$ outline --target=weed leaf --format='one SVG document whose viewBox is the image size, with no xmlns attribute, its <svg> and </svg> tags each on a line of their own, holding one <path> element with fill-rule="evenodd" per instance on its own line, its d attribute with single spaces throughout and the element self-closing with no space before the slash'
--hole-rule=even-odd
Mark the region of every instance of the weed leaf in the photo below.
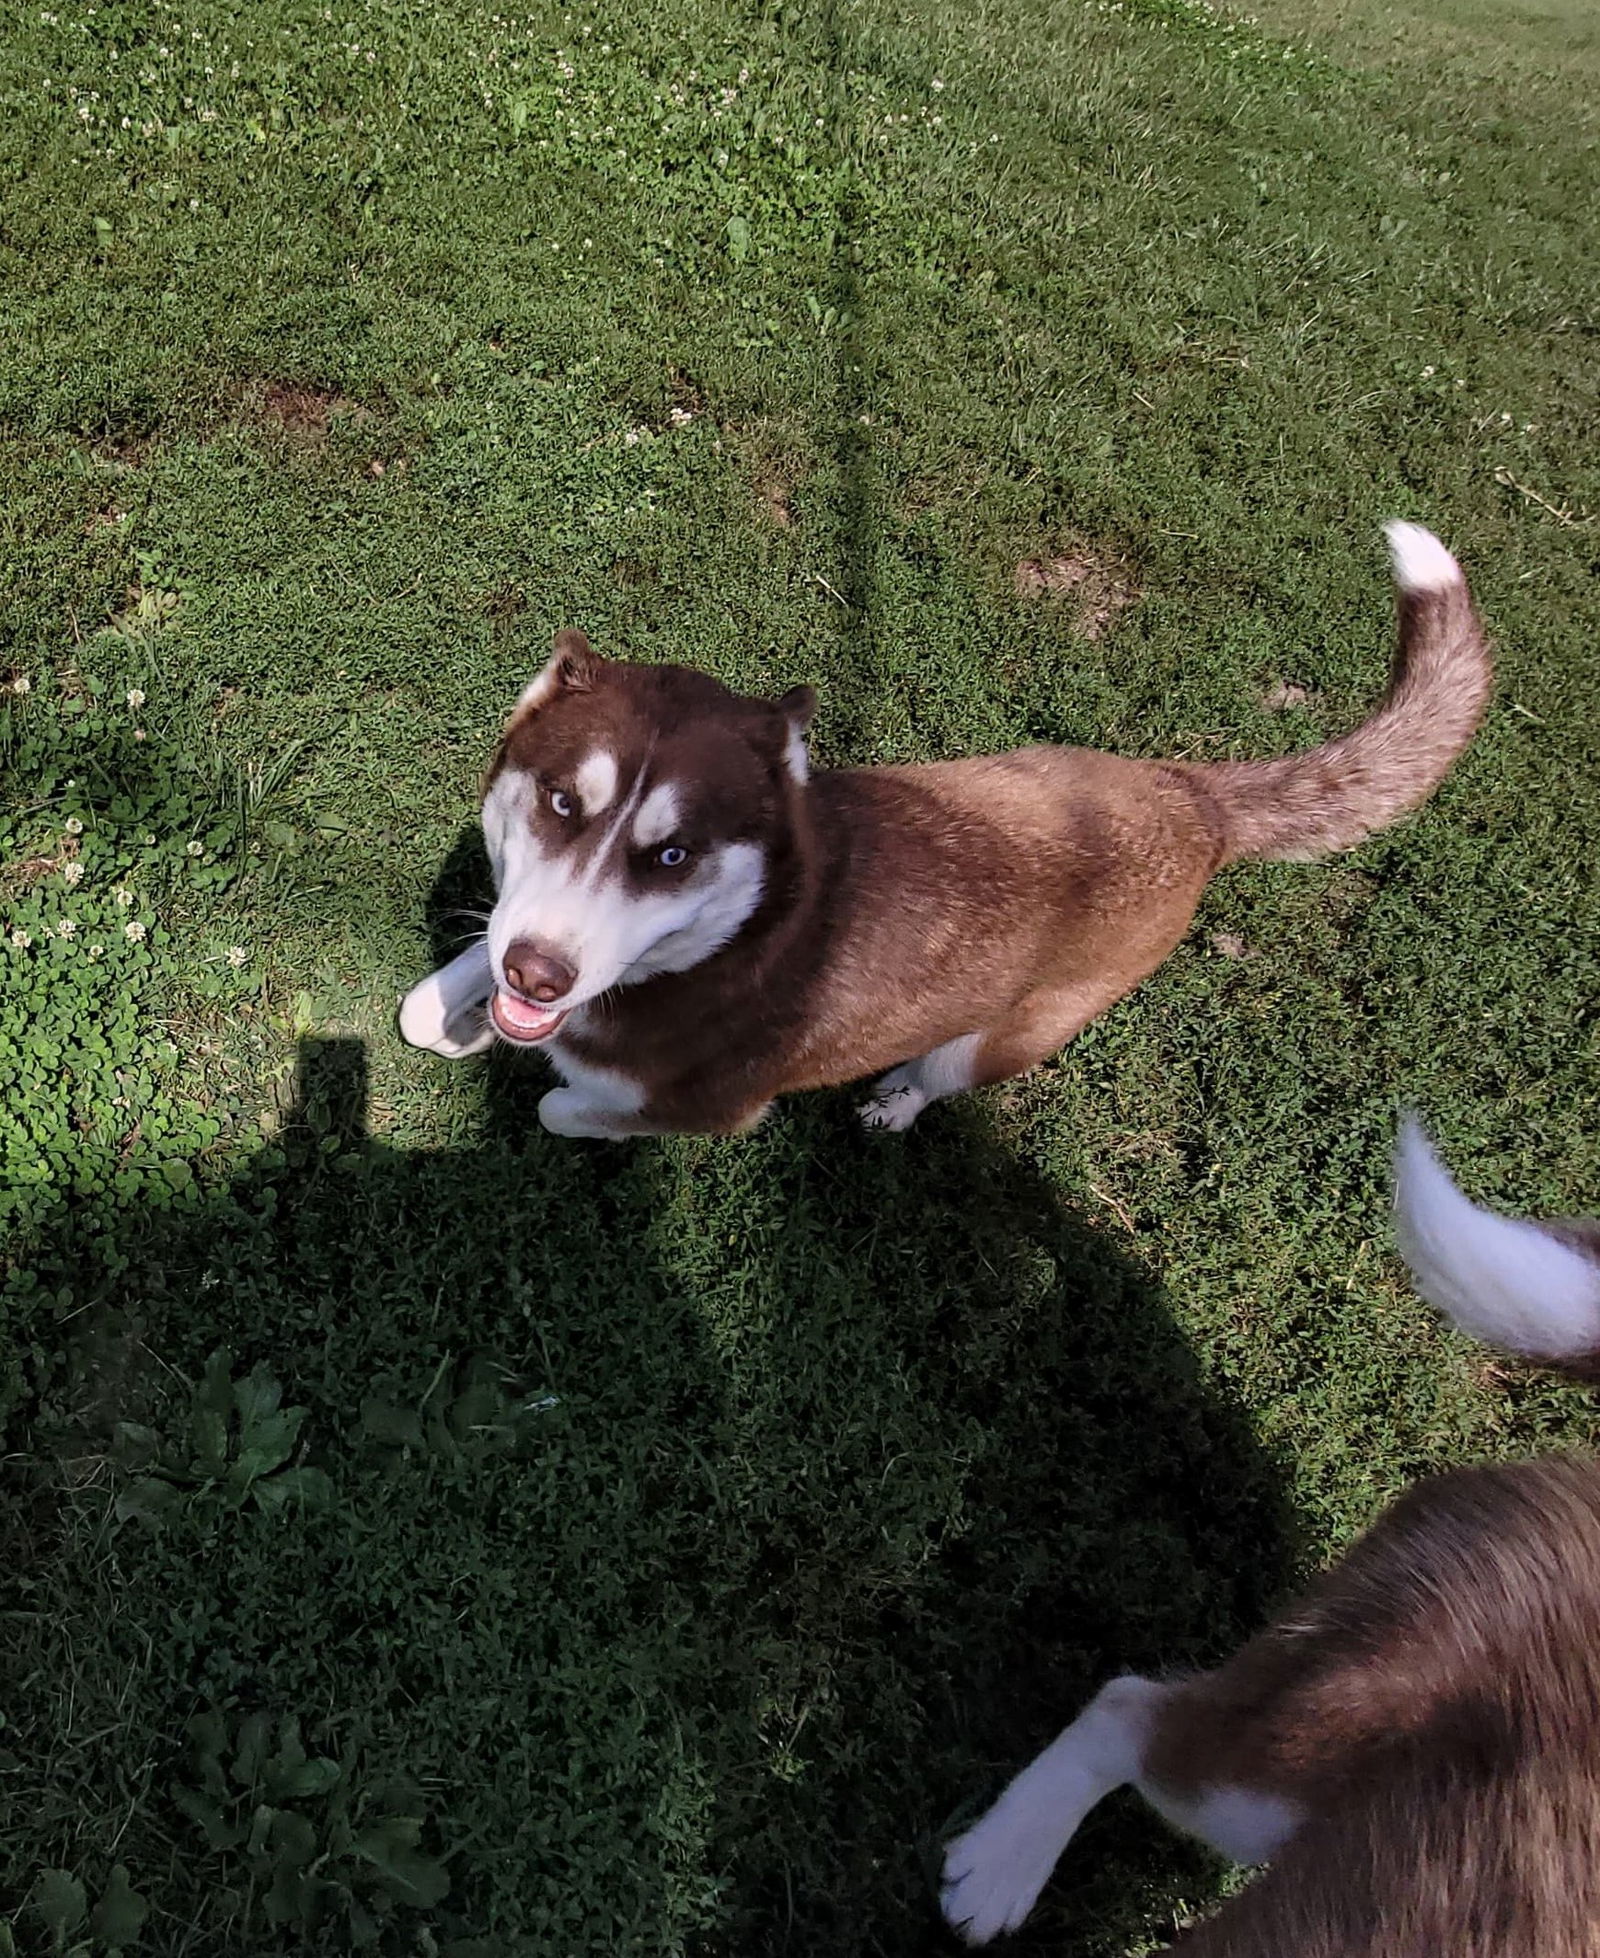
<svg viewBox="0 0 1600 1958">
<path fill-rule="evenodd" d="M 314 1861 L 318 1850 L 316 1830 L 308 1818 L 295 1812 L 279 1812 L 274 1815 L 268 1837 L 274 1865 L 281 1869 L 299 1870 Z M 304 1792 L 315 1793 L 322 1790 L 313 1788 Z"/>
<path fill-rule="evenodd" d="M 281 1773 L 269 1774 L 268 1787 L 276 1800 L 305 1799 L 325 1794 L 336 1785 L 340 1777 L 339 1765 L 325 1757 L 305 1761 Z"/>
<path fill-rule="evenodd" d="M 196 1404 L 191 1423 L 191 1444 L 196 1472 L 205 1479 L 220 1479 L 227 1469 L 227 1429 L 225 1419 L 214 1411 Z"/>
<path fill-rule="evenodd" d="M 265 1715 L 257 1713 L 249 1716 L 241 1723 L 235 1754 L 229 1768 L 233 1779 L 241 1788 L 253 1789 L 261 1782 L 269 1736 L 269 1726 Z"/>
<path fill-rule="evenodd" d="M 153 1529 L 159 1528 L 172 1519 L 186 1501 L 186 1491 L 161 1477 L 142 1477 L 118 1496 L 114 1508 L 117 1521 L 136 1520 Z"/>
<path fill-rule="evenodd" d="M 112 1457 L 117 1466 L 128 1473 L 135 1474 L 150 1467 L 160 1455 L 160 1437 L 151 1427 L 119 1420 L 115 1425 L 112 1449 Z"/>
<path fill-rule="evenodd" d="M 335 1498 L 334 1485 L 324 1471 L 310 1467 L 299 1467 L 253 1482 L 251 1493 L 263 1509 L 280 1511 L 296 1501 L 309 1509 L 325 1509 L 332 1506 Z"/>
<path fill-rule="evenodd" d="M 82 1926 L 87 1916 L 87 1903 L 83 1885 L 66 1871 L 51 1869 L 41 1873 L 34 1887 L 32 1901 L 35 1912 L 59 1941 Z"/>
<path fill-rule="evenodd" d="M 119 1864 L 113 1867 L 107 1887 L 96 1905 L 90 1921 L 91 1932 L 113 1948 L 129 1944 L 137 1937 L 148 1914 L 149 1904 L 130 1884 L 126 1867 Z"/>
<path fill-rule="evenodd" d="M 227 1477 L 229 1488 L 242 1495 L 258 1478 L 269 1474 L 286 1460 L 291 1452 L 303 1418 L 302 1410 L 292 1410 L 257 1423 L 241 1441 L 240 1452 Z"/>
<path fill-rule="evenodd" d="M 254 1429 L 276 1413 L 281 1403 L 281 1386 L 262 1363 L 258 1363 L 246 1377 L 233 1385 L 232 1397 L 240 1419 L 242 1433 L 247 1439 Z"/>
<path fill-rule="evenodd" d="M 220 1349 L 211 1355 L 206 1364 L 200 1387 L 196 1394 L 196 1405 L 216 1414 L 226 1421 L 233 1411 L 234 1403 L 231 1375 L 231 1355 L 224 1349 Z"/>
<path fill-rule="evenodd" d="M 243 1839 L 243 1831 L 226 1822 L 217 1803 L 208 1800 L 197 1791 L 181 1788 L 173 1796 L 176 1806 L 202 1829 L 212 1850 L 225 1850 L 237 1848 Z"/>
<path fill-rule="evenodd" d="M 421 1835 L 421 1821 L 410 1817 L 389 1817 L 363 1831 L 355 1838 L 354 1849 L 382 1873 L 400 1901 L 422 1907 L 438 1904 L 449 1892 L 450 1878 L 441 1863 L 420 1854 L 416 1847 Z"/>
</svg>

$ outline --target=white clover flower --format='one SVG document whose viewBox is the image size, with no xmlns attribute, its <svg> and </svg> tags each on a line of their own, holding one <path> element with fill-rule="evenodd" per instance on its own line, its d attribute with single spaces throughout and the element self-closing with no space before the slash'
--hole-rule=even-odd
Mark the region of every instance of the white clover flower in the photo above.
<svg viewBox="0 0 1600 1958">
<path fill-rule="evenodd" d="M 95 944 L 88 947 L 86 951 L 86 958 L 91 962 L 96 962 L 104 956 L 104 946 L 100 944 Z"/>
<path fill-rule="evenodd" d="M 205 846 L 197 839 L 191 841 L 185 846 L 186 854 L 192 857 L 200 857 L 203 853 Z"/>
<path fill-rule="evenodd" d="M 69 918 L 62 918 L 56 926 L 57 935 L 63 939 L 70 939 L 76 935 L 77 929 L 76 922 Z"/>
<path fill-rule="evenodd" d="M 114 889 L 113 895 L 117 904 L 124 909 L 131 908 L 134 901 L 134 892 L 128 886 L 121 886 Z"/>
<path fill-rule="evenodd" d="M 1421 371 L 1422 378 L 1430 378 L 1434 376 L 1436 372 L 1435 366 L 1431 365 L 1425 365 Z"/>
<path fill-rule="evenodd" d="M 67 820 L 64 826 L 67 834 L 73 836 L 82 835 L 84 826 L 81 820 L 74 817 Z"/>
<path fill-rule="evenodd" d="M 64 881 L 70 886 L 76 886 L 82 879 L 84 875 L 84 867 L 81 862 L 70 861 L 63 865 L 62 873 Z"/>
<path fill-rule="evenodd" d="M 12 680 L 10 689 L 14 695 L 25 695 L 31 691 L 31 679 L 26 675 L 18 675 Z"/>
<path fill-rule="evenodd" d="M 137 709 L 145 703 L 146 693 L 140 688 L 136 687 L 128 690 L 125 696 L 126 704 L 131 708 Z"/>
<path fill-rule="evenodd" d="M 141 942 L 146 938 L 147 928 L 141 921 L 133 920 L 124 926 L 124 936 L 132 942 L 137 943 Z"/>
<path fill-rule="evenodd" d="M 10 941 L 13 946 L 19 949 L 29 949 L 34 942 L 31 934 L 18 926 L 10 932 Z"/>
<path fill-rule="evenodd" d="M 247 948 L 240 946 L 232 946 L 227 953 L 228 964 L 236 968 L 241 967 L 248 963 L 251 955 Z"/>
</svg>

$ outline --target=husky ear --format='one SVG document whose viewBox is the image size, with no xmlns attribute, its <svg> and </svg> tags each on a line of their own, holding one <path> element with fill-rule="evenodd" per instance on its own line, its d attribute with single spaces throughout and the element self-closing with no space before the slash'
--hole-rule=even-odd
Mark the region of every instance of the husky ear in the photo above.
<svg viewBox="0 0 1600 1958">
<path fill-rule="evenodd" d="M 552 658 L 523 691 L 512 712 L 516 716 L 543 706 L 560 691 L 585 691 L 592 687 L 596 671 L 602 661 L 594 652 L 584 633 L 576 628 L 566 628 L 556 634 Z"/>
<path fill-rule="evenodd" d="M 795 782 L 804 783 L 809 776 L 809 762 L 804 735 L 818 704 L 815 689 L 801 684 L 789 690 L 773 704 L 773 711 L 784 726 L 784 762 Z"/>
</svg>

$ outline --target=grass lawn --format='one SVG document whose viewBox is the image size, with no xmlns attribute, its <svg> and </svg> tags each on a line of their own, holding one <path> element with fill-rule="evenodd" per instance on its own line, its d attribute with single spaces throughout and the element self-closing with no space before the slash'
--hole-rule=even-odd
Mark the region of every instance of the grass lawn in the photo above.
<svg viewBox="0 0 1600 1958">
<path fill-rule="evenodd" d="M 419 1958 L 896 1958 L 948 1949 L 931 1904 L 938 1847 L 1111 1671 L 1210 1661 L 1419 1472 L 1591 1437 L 1592 1401 L 1447 1339 L 1405 1289 L 1386 1237 L 1386 1157 L 1399 1100 L 1422 1106 L 1473 1194 L 1556 1213 L 1597 1203 L 1600 526 L 1596 27 L 1582 0 L 1272 0 L 1254 26 L 1183 0 L 655 0 L 494 13 L 461 0 L 56 0 L 12 11 L 0 42 L 0 1418 L 3 1422 L 0 1950 L 230 1957 L 363 1950 Z M 815 682 L 822 761 L 929 758 L 1045 737 L 1153 754 L 1265 755 L 1343 730 L 1377 699 L 1392 633 L 1380 518 L 1424 519 L 1465 558 L 1498 643 L 1501 686 L 1480 740 L 1423 816 L 1341 861 L 1228 871 L 1168 967 L 1030 1080 L 935 1108 L 905 1140 L 862 1135 L 844 1093 L 790 1102 L 748 1139 L 599 1146 L 544 1135 L 536 1065 L 436 1062 L 399 1044 L 393 1007 L 485 900 L 472 793 L 500 717 L 563 623 L 619 655 L 690 660 L 749 690 Z M 1095 1815 L 1015 1950 L 1113 1958 L 1156 1948 L 1234 1879 L 1122 1800 Z"/>
</svg>

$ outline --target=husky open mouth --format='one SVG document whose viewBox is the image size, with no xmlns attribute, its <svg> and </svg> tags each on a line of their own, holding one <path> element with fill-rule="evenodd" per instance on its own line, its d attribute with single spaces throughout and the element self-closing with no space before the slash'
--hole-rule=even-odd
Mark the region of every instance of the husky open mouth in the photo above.
<svg viewBox="0 0 1600 1958">
<path fill-rule="evenodd" d="M 497 1030 L 507 1039 L 522 1044 L 532 1044 L 544 1041 L 554 1035 L 567 1016 L 568 1009 L 542 1009 L 501 988 L 496 990 L 491 999 L 490 1010 Z"/>
</svg>

